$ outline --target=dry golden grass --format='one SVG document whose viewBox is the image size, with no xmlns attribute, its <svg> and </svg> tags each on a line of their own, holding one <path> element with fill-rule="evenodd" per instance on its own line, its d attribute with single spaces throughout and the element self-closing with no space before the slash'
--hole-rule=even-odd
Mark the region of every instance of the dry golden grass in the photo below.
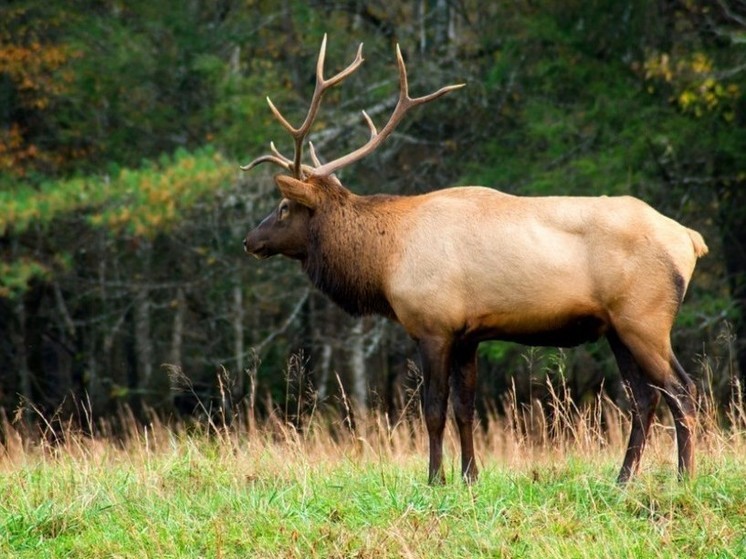
<svg viewBox="0 0 746 559">
<path fill-rule="evenodd" d="M 483 476 L 474 487 L 460 483 L 457 436 L 451 427 L 446 432 L 447 487 L 433 488 L 426 486 L 427 441 L 414 397 L 402 418 L 396 421 L 379 413 L 357 414 L 354 422 L 346 415 L 311 410 L 299 424 L 291 425 L 278 414 L 260 422 L 247 412 L 230 423 L 216 420 L 198 425 L 165 426 L 155 418 L 145 427 L 124 416 L 124 437 L 86 436 L 70 427 L 53 443 L 51 433 L 33 443 L 6 421 L 3 427 L 5 443 L 0 461 L 0 557 L 395 557 L 476 556 L 617 557 L 744 556 L 746 552 L 746 452 L 746 425 L 743 407 L 734 406 L 725 429 L 710 405 L 702 405 L 698 444 L 699 472 L 690 483 L 675 481 L 675 439 L 668 415 L 662 414 L 645 454 L 639 478 L 624 489 L 613 483 L 624 452 L 628 422 L 625 414 L 603 398 L 581 409 L 555 396 L 547 406 L 507 403 L 505 416 L 492 415 L 477 427 L 476 445 Z"/>
</svg>

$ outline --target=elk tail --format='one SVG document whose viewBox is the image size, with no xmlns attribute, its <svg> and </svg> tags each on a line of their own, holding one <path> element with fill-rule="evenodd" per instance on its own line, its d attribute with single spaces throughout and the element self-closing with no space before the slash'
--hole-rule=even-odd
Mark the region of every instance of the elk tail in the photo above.
<svg viewBox="0 0 746 559">
<path fill-rule="evenodd" d="M 687 232 L 692 242 L 695 253 L 698 258 L 706 255 L 709 251 L 707 246 L 702 235 L 698 232 L 692 229 L 687 228 Z"/>
</svg>

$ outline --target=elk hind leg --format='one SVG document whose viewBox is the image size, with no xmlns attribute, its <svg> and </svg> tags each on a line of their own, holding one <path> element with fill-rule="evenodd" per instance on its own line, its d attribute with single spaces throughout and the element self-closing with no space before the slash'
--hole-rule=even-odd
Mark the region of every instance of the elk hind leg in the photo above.
<svg viewBox="0 0 746 559">
<path fill-rule="evenodd" d="M 615 357 L 631 403 L 632 417 L 629 439 L 623 463 L 617 481 L 622 484 L 627 482 L 638 470 L 642 454 L 645 447 L 657 406 L 660 400 L 660 393 L 651 386 L 642 373 L 632 354 L 613 331 L 607 338 Z"/>
<path fill-rule="evenodd" d="M 478 469 L 474 450 L 473 429 L 477 372 L 476 351 L 476 344 L 466 343 L 456 347 L 453 353 L 451 378 L 452 384 L 452 400 L 455 417 L 459 433 L 462 457 L 462 478 L 467 483 L 474 483 L 478 477 Z"/>
<path fill-rule="evenodd" d="M 663 395 L 673 415 L 676 429 L 678 451 L 678 473 L 681 480 L 693 476 L 695 472 L 694 459 L 694 435 L 696 424 L 696 388 L 694 383 L 682 367 L 673 353 L 670 354 L 670 363 L 676 377 L 663 389 Z"/>
<path fill-rule="evenodd" d="M 671 348 L 667 331 L 665 340 L 655 336 L 655 332 L 648 332 L 646 336 L 638 332 L 625 337 L 620 335 L 622 342 L 626 345 L 648 381 L 661 392 L 672 414 L 676 431 L 678 452 L 678 471 L 680 479 L 694 474 L 694 432 L 696 421 L 695 391 L 694 384 L 678 362 Z"/>
</svg>

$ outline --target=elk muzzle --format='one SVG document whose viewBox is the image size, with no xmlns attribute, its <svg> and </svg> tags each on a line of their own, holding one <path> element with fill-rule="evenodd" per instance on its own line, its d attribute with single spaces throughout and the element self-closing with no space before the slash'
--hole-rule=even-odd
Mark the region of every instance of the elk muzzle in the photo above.
<svg viewBox="0 0 746 559">
<path fill-rule="evenodd" d="M 251 255 L 260 260 L 267 258 L 272 255 L 268 249 L 266 239 L 262 239 L 262 235 L 259 226 L 247 234 L 243 242 L 244 250 L 247 254 Z"/>
</svg>

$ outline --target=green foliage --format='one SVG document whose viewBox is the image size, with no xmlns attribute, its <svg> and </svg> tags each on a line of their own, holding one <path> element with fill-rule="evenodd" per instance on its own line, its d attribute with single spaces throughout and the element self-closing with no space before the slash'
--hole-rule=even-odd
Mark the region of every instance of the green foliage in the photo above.
<svg viewBox="0 0 746 559">
<path fill-rule="evenodd" d="M 609 60 L 585 44 L 587 20 L 579 15 L 573 26 L 551 18 L 532 16 L 517 43 L 507 46 L 493 68 L 492 81 L 507 89 L 500 134 L 484 146 L 484 158 L 497 164 L 493 166 L 481 165 L 469 174 L 468 180 L 532 194 L 615 194 L 628 192 L 643 178 L 644 160 L 647 156 L 646 133 L 650 115 L 634 73 L 619 60 Z"/>
<path fill-rule="evenodd" d="M 237 168 L 212 149 L 206 148 L 192 154 L 180 150 L 172 157 L 164 156 L 156 163 L 148 163 L 136 170 L 123 169 L 112 177 L 91 177 L 44 183 L 38 188 L 27 184 L 19 184 L 12 190 L 0 191 L 0 203 L 5 211 L 0 216 L 0 234 L 22 234 L 32 225 L 46 229 L 56 219 L 65 214 L 89 212 L 89 223 L 95 226 L 104 226 L 114 232 L 125 231 L 138 236 L 151 237 L 161 231 L 167 231 L 177 223 L 183 211 L 191 208 L 196 201 L 226 185 L 237 174 Z"/>
<path fill-rule="evenodd" d="M 514 344 L 509 342 L 495 341 L 487 341 L 479 345 L 479 355 L 489 360 L 497 362 L 503 362 L 514 347 Z"/>
<path fill-rule="evenodd" d="M 232 74 L 225 78 L 217 80 L 218 99 L 213 108 L 212 119 L 214 123 L 214 131 L 209 134 L 217 146 L 235 158 L 246 158 L 248 154 L 258 154 L 268 150 L 269 130 L 276 130 L 276 121 L 269 110 L 265 97 L 267 92 L 279 90 L 277 86 L 281 79 L 274 64 L 265 59 L 255 59 L 249 62 L 251 70 L 246 74 L 236 75 Z M 280 89 L 280 98 L 273 94 L 273 101 L 282 105 L 283 99 L 288 93 Z"/>
<path fill-rule="evenodd" d="M 50 271 L 44 264 L 25 257 L 11 262 L 0 262 L 0 298 L 7 298 L 12 299 L 23 293 L 28 289 L 30 282 L 34 279 L 47 279 L 51 276 Z"/>
<path fill-rule="evenodd" d="M 238 173 L 237 169 L 216 152 L 206 149 L 195 154 L 179 151 L 173 158 L 161 157 L 157 164 L 147 165 L 136 171 L 124 170 L 104 188 L 110 193 L 103 209 L 90 215 L 90 223 L 95 226 L 104 225 L 115 232 L 125 231 L 136 236 L 151 238 L 160 233 L 168 232 L 179 223 L 184 211 L 190 210 L 197 201 L 209 195 L 215 195 L 218 190 L 228 184 Z"/>
<path fill-rule="evenodd" d="M 302 120 L 313 86 L 314 61 L 322 34 L 328 31 L 327 75 L 349 61 L 359 40 L 365 42 L 365 65 L 343 85 L 328 92 L 313 133 L 334 131 L 317 144 L 323 158 L 331 158 L 366 141 L 358 110 L 375 108 L 374 120 L 381 125 L 397 91 L 392 45 L 400 42 L 408 64 L 413 95 L 463 80 L 469 87 L 410 115 L 378 153 L 340 176 L 356 193 L 417 193 L 454 184 L 475 183 L 530 195 L 636 194 L 672 217 L 703 232 L 712 252 L 701 261 L 674 342 L 687 350 L 686 363 L 703 344 L 703 326 L 743 317 L 738 286 L 746 285 L 743 249 L 746 134 L 742 9 L 730 3 L 690 0 L 673 4 L 646 1 L 436 2 L 385 5 L 367 2 L 285 2 L 280 9 L 275 1 L 220 2 L 192 1 L 73 2 L 22 0 L 0 6 L 0 325 L 21 324 L 7 298 L 22 302 L 32 325 L 0 335 L 0 355 L 2 370 L 31 370 L 36 377 L 27 383 L 39 398 L 53 399 L 47 361 L 36 358 L 59 344 L 58 381 L 83 383 L 63 390 L 118 394 L 144 394 L 140 341 L 134 343 L 137 316 L 149 319 L 151 369 L 180 355 L 189 375 L 212 379 L 217 362 L 244 367 L 251 346 L 272 335 L 263 355 L 262 388 L 282 398 L 281 371 L 288 353 L 302 346 L 318 359 L 319 347 L 333 348 L 332 370 L 345 371 L 346 324 L 319 300 L 309 302 L 283 327 L 295 304 L 290 295 L 307 285 L 295 265 L 274 261 L 255 268 L 242 260 L 241 237 L 275 202 L 269 170 L 245 177 L 250 187 L 239 186 L 237 164 L 265 152 L 272 139 L 285 154 L 291 142 L 265 105 L 268 94 L 293 124 Z M 481 348 L 488 365 L 506 370 L 506 378 L 523 370 L 522 353 L 499 341 Z M 411 345 L 399 340 L 382 344 L 370 362 L 392 364 L 410 357 Z M 0 381 L 1 407 L 14 408 L 18 385 L 13 374 Z M 28 368 L 16 362 L 23 354 L 13 343 L 32 348 Z M 146 298 L 138 313 L 132 310 L 135 295 Z M 594 366 L 610 358 L 590 352 Z M 209 393 L 215 383 L 207 379 L 199 388 Z"/>
<path fill-rule="evenodd" d="M 716 317 L 720 320 L 724 320 L 731 324 L 737 319 L 737 310 L 731 298 L 719 296 L 715 293 L 711 292 L 706 292 L 698 295 L 695 305 L 684 305 L 681 310 L 677 318 L 677 325 L 686 328 L 695 328 L 701 325 L 703 317 Z"/>
</svg>

